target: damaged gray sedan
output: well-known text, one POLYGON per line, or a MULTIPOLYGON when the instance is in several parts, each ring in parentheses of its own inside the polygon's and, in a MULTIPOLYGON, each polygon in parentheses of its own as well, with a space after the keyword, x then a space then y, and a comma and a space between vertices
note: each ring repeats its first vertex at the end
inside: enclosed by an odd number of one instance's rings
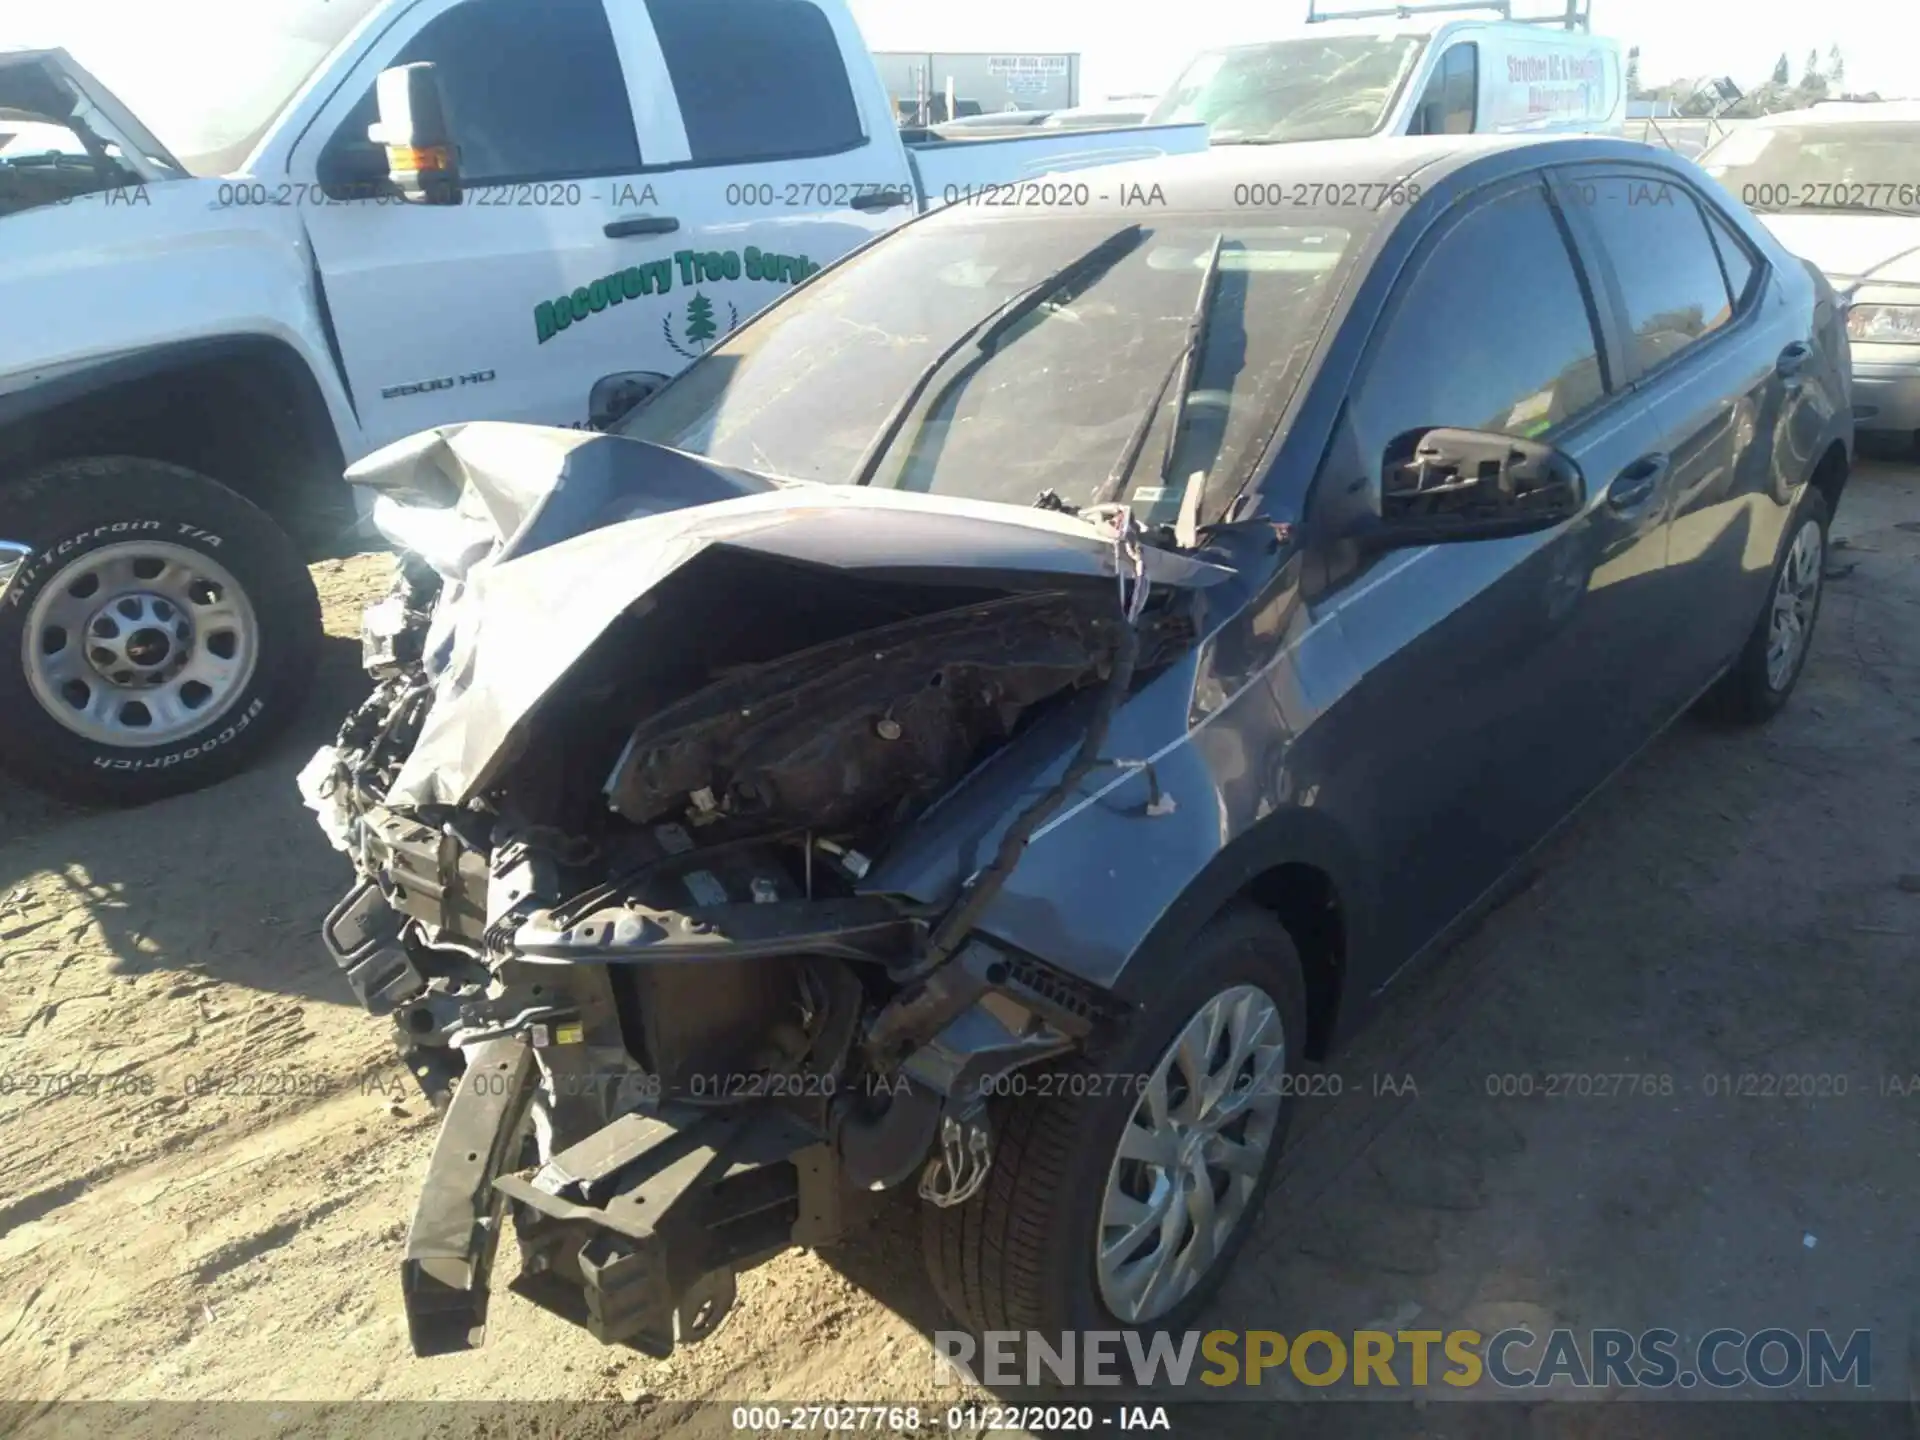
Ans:
POLYGON ((356 467, 402 570, 365 625, 374 692, 301 776, 304 793, 361 878, 326 922, 327 944, 367 1008, 393 1017, 405 1062, 446 1112, 403 1266, 413 1345, 424 1355, 479 1343, 496 1247, 510 1213, 521 1253, 514 1289, 613 1340, 658 1354, 708 1333, 733 1300, 735 1274, 790 1246, 834 1242, 856 1191, 914 1187, 936 1287, 960 1320, 980 1328, 1184 1327, 1247 1238, 1307 1074, 1410 961, 1433 951, 1581 800, 1696 699, 1750 721, 1783 705, 1803 665, 1851 445, 1845 341, 1826 286, 1688 162, 1619 141, 1428 140, 1288 147, 1286 200, 1261 152, 1243 150, 1111 170, 1081 208, 949 207, 846 259, 745 324, 604 435, 481 423, 417 435, 356 467), (1650 183, 1676 197, 1658 215, 1629 198, 1650 183))

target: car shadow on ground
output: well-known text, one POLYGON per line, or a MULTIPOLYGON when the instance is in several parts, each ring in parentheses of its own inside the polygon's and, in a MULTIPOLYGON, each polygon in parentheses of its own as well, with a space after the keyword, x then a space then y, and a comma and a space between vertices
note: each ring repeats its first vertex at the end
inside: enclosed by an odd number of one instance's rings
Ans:
POLYGON ((212 788, 129 811, 85 811, 0 779, 0 955, 53 944, 115 976, 183 970, 261 990, 349 1003, 352 998, 324 953, 317 927, 351 880, 346 859, 330 849, 296 791, 295 775, 368 689, 356 643, 331 635, 324 640, 311 692, 296 722, 246 772, 212 788))

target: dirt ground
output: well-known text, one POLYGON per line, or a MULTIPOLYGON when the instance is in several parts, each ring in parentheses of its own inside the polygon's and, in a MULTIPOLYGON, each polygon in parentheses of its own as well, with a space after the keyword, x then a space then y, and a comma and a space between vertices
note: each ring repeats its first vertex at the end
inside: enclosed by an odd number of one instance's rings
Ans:
MULTIPOLYGON (((1920 1059, 1920 471, 1880 464, 1857 474, 1836 533, 1846 537, 1800 694, 1770 728, 1731 735, 1689 721, 1659 742, 1550 848, 1533 883, 1436 967, 1405 982, 1389 1011, 1337 1065, 1343 1095, 1301 1114, 1280 1185, 1208 1328, 1593 1326, 1872 1329, 1875 1397, 1908 1400, 1920 1275, 1913 1202, 1920 1189, 1920 1093, 1898 1095, 1920 1059), (1491 1098, 1502 1076, 1625 1071, 1672 1076, 1672 1093, 1604 1098, 1491 1098), (1825 1099, 1709 1096, 1710 1077, 1828 1075, 1825 1099)), ((390 560, 364 556, 317 566, 333 636, 306 723, 259 769, 220 788, 129 814, 76 814, 12 788, 0 789, 0 1070, 16 1079, 0 1115, 0 1399, 621 1399, 641 1433, 682 1433, 696 1401, 920 1398, 932 1392, 927 1334, 939 1323, 904 1207, 883 1211, 858 1244, 828 1255, 791 1254, 743 1278, 737 1309, 714 1338, 662 1362, 599 1344, 505 1291, 500 1273, 486 1349, 424 1362, 408 1351, 396 1269, 434 1124, 424 1101, 394 1099, 385 1024, 364 1017, 320 949, 316 927, 349 878, 297 799, 291 777, 358 692, 357 614, 384 585, 390 560), (98 1094, 26 1094, 25 1076, 108 1076, 98 1094)))

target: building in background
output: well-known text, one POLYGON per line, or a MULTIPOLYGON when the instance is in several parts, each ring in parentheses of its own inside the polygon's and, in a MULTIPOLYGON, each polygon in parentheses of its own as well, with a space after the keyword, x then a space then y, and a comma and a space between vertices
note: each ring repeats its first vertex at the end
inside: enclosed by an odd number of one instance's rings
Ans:
POLYGON ((1016 52, 879 52, 874 53, 881 77, 904 123, 935 124, 961 117, 1009 112, 1045 112, 1069 108, 1079 103, 1080 54, 1016 52), (952 113, 948 113, 949 92, 953 98, 952 113))

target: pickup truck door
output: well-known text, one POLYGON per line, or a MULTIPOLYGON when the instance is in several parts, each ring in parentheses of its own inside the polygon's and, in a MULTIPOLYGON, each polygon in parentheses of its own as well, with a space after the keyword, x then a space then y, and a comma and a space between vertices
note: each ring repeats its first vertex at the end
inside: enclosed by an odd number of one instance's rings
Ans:
MULTIPOLYGON (((650 267, 664 282, 618 319, 632 346, 624 367, 675 372, 805 277, 918 213, 913 178, 884 91, 848 11, 803 0, 649 0, 627 12, 634 34, 629 60, 641 146, 648 159, 645 212, 653 222, 619 234, 618 265, 650 267)), ((563 333, 548 348, 571 349, 576 336, 563 333)))
MULTIPOLYGON (((420 0, 368 47, 296 146, 292 166, 326 310, 369 446, 440 424, 479 417, 585 427, 596 381, 625 371, 675 372, 749 309, 743 290, 769 294, 779 287, 746 279, 746 247, 761 237, 726 208, 724 183, 697 188, 670 168, 687 163, 684 151, 657 152, 672 105, 650 19, 643 7, 592 0, 420 0), (421 60, 434 61, 461 151, 465 196, 458 206, 407 205, 389 197, 327 202, 317 183, 376 118, 372 87, 380 69, 421 60), (725 274, 730 251, 743 276, 705 291, 688 280, 709 263, 725 274)), ((833 255, 838 232, 806 232, 765 248, 819 262, 833 255)), ((808 218, 807 210, 780 211, 778 224, 808 218)))

